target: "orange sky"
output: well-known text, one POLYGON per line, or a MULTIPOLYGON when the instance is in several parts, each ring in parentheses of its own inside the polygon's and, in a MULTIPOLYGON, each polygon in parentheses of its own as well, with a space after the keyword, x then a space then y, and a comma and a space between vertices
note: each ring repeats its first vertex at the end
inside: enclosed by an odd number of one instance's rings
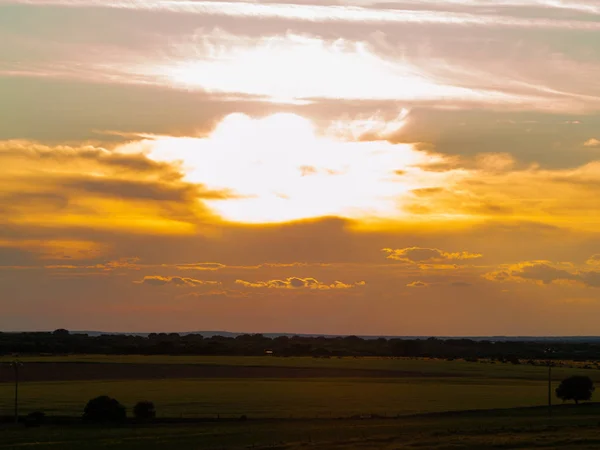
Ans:
POLYGON ((515 0, 510 2, 429 0, 313 2, 50 0, 7 0, 0 9, 0 330, 51 329, 126 331, 227 330, 231 331, 406 335, 596 335, 600 302, 600 11, 596 1, 515 0))

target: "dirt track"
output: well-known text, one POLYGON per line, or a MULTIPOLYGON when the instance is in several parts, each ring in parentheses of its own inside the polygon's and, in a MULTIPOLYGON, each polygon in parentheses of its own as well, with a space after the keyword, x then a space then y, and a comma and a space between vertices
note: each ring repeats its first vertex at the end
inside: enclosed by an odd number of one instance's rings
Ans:
MULTIPOLYGON (((383 370, 322 368, 268 367, 250 367, 182 364, 133 364, 111 363, 44 363, 37 362, 24 364, 20 371, 20 381, 58 381, 81 380, 120 380, 195 378, 336 378, 359 377, 384 378, 413 377, 449 377, 453 374, 429 374, 418 372, 383 370)), ((7 367, 1 367, 0 372, 0 382, 13 382, 13 371, 7 367)))

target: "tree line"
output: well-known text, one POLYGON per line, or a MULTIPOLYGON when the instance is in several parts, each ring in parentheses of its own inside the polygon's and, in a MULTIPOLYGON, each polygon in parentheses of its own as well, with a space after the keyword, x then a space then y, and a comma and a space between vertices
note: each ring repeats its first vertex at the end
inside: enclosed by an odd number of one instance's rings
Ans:
POLYGON ((97 354, 182 355, 213 355, 256 356, 260 355, 329 357, 356 356, 462 358, 469 359, 488 358, 506 362, 518 363, 522 360, 565 359, 583 361, 600 360, 600 343, 563 341, 504 341, 430 338, 424 339, 340 337, 323 337, 289 336, 270 337, 259 334, 248 334, 236 336, 219 336, 205 337, 200 334, 154 333, 145 336, 117 334, 93 336, 60 329, 50 332, 0 333, 0 355, 29 354, 97 354), (553 347, 551 354, 547 351, 549 346, 553 347))

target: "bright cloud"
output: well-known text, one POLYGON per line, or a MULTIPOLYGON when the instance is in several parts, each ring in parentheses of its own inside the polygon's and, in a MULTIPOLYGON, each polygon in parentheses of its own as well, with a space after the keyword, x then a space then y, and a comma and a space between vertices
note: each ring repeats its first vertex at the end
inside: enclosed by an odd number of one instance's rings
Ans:
POLYGON ((584 145, 586 147, 600 147, 600 140, 593 138, 591 138, 585 142, 584 145))
POLYGON ((187 277, 173 276, 166 277, 162 276, 146 276, 141 280, 134 283, 155 286, 160 286, 171 285, 180 287, 217 286, 221 283, 214 281, 199 280, 192 278, 187 277))
POLYGON ((314 278, 303 278, 291 277, 284 280, 274 280, 251 282, 243 280, 236 280, 236 284, 250 288, 284 289, 301 289, 320 290, 343 289, 348 289, 365 286, 367 282, 361 281, 351 284, 344 283, 340 281, 335 281, 332 283, 324 283, 314 278))
POLYGON ((330 40, 300 35, 271 36, 262 38, 243 38, 217 30, 173 45, 171 51, 174 56, 163 65, 159 63, 155 66, 132 69, 138 72, 165 78, 176 86, 203 89, 210 91, 249 94, 266 96, 274 101, 289 102, 300 99, 322 98, 365 99, 432 100, 442 98, 503 102, 516 102, 517 98, 491 91, 482 92, 437 82, 406 61, 384 59, 373 52, 368 43, 351 41, 343 39, 330 40))
MULTIPOLYGON (((150 0, 146 1, 98 0, 8 0, 9 3, 22 4, 50 5, 68 7, 99 7, 106 8, 172 12, 184 14, 220 15, 244 18, 267 18, 317 22, 404 23, 427 23, 451 25, 483 25, 499 27, 558 28, 592 30, 599 29, 600 25, 593 22, 570 20, 551 20, 544 18, 532 18, 497 15, 480 15, 463 12, 409 9, 381 9, 342 5, 323 5, 272 3, 263 3, 212 1, 150 0)), ((597 9, 593 7, 583 8, 579 6, 580 11, 595 13, 597 9)), ((513 5, 528 6, 524 1, 513 5)), ((550 6, 552 3, 547 2, 542 6, 550 6)), ((563 3, 553 3, 561 7, 563 3)))

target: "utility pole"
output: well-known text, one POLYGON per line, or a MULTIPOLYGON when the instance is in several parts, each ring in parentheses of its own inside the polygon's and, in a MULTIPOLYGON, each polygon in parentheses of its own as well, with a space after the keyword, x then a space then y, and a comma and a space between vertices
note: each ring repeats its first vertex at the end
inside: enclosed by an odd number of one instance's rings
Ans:
POLYGON ((553 362, 550 356, 555 350, 551 348, 546 348, 545 352, 547 356, 548 376, 548 411, 549 417, 552 417, 552 366, 553 362))
POLYGON ((550 360, 548 360, 548 409, 550 418, 552 415, 552 396, 551 379, 552 381, 551 374, 552 364, 550 360))
POLYGON ((18 424, 19 420, 18 408, 19 380, 19 369, 22 365, 21 361, 16 360, 10 363, 14 370, 15 387, 14 394, 14 416, 15 424, 18 424))

